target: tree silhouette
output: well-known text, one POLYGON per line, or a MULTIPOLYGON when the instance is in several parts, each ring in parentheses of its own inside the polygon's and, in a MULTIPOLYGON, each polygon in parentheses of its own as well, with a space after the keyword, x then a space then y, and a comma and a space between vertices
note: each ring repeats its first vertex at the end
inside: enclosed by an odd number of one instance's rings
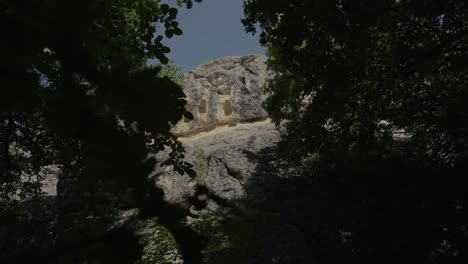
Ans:
MULTIPOLYGON (((170 125, 179 121, 183 116, 190 118, 191 114, 185 110, 185 96, 179 85, 169 78, 160 74, 160 67, 151 67, 146 64, 149 59, 158 59, 163 65, 168 62, 166 55, 171 50, 162 44, 163 38, 183 34, 177 23, 177 9, 158 0, 138 1, 125 0, 101 1, 25 1, 1 0, 0 7, 2 40, 0 44, 0 80, 2 87, 0 103, 0 185, 2 220, 9 220, 7 212, 16 204, 14 197, 19 194, 23 198, 37 198, 41 196, 40 184, 48 165, 58 165, 62 172, 59 194, 63 202, 71 198, 61 208, 63 215, 70 211, 83 209, 99 203, 126 208, 139 207, 142 211, 142 216, 157 216, 173 232, 181 247, 186 263, 199 263, 199 248, 194 233, 180 224, 185 212, 164 204, 161 193, 148 178, 156 164, 151 155, 169 146, 172 150, 166 164, 173 165, 178 172, 193 174, 192 166, 183 161, 183 148, 176 138, 169 133, 170 125)), ((1 236, 15 240, 14 224, 1 236)), ((176 3, 191 8, 193 0, 183 0, 176 3)), ((8 253, 6 248, 3 253, 14 257, 15 249, 8 253)))
POLYGON ((261 43, 268 48, 270 68, 277 74, 266 90, 271 94, 265 105, 275 122, 285 128, 283 135, 289 147, 284 150, 308 164, 310 174, 335 198, 328 200, 332 217, 323 220, 319 244, 323 244, 323 249, 316 248, 318 258, 325 263, 407 263, 461 263, 466 261, 467 236, 465 230, 468 220, 466 213, 467 136, 468 68, 466 62, 468 58, 468 6, 466 1, 319 1, 280 1, 248 0, 244 2, 245 17, 243 21, 247 31, 255 33, 257 22, 261 29, 261 43))

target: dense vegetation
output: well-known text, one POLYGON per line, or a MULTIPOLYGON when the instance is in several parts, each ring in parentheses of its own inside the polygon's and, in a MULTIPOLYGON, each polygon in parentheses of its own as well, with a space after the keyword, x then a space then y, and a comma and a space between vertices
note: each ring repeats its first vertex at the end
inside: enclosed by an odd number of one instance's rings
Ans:
MULTIPOLYGON (((154 185, 150 176, 157 164, 153 154, 170 148, 165 165, 171 165, 180 173, 189 173, 202 186, 208 174, 208 161, 202 149, 193 152, 194 164, 185 163, 183 146, 169 132, 171 124, 192 115, 183 108, 186 102, 181 87, 182 79, 165 55, 171 51, 161 41, 183 33, 176 20, 178 9, 158 0, 103 0, 65 1, 43 0, 32 1, 0 0, 0 59, 0 263, 175 263, 250 263, 265 241, 274 245, 272 229, 282 227, 283 216, 268 209, 256 216, 229 222, 221 216, 200 217, 189 226, 185 224, 188 209, 164 203, 162 191, 154 185), (58 168, 60 176, 56 201, 44 196, 41 187, 42 177, 58 168), (149 60, 158 60, 156 66, 149 66, 149 60)), ((296 217, 308 248, 299 248, 313 256, 303 263, 468 263, 468 177, 468 3, 464 0, 290 0, 246 0, 244 25, 248 32, 261 31, 260 42, 268 48, 269 66, 276 74, 267 87, 270 96, 264 105, 280 130, 284 139, 278 150, 289 159, 289 166, 303 168, 296 184, 280 185, 283 195, 276 198, 278 202, 302 192, 313 192, 313 202, 290 199, 301 211, 296 217)), ((195 1, 179 0, 177 8, 190 8, 195 1)), ((280 263, 294 263, 286 260, 271 260, 280 263)), ((208 192, 198 186, 198 192, 208 192)))
POLYGON ((462 0, 340 1, 319 0, 315 1, 296 0, 288 1, 249 0, 245 2, 245 17, 243 21, 248 31, 255 33, 257 22, 261 30, 261 43, 268 47, 269 65, 277 74, 268 87, 271 95, 265 105, 274 120, 283 130, 283 136, 288 145, 284 150, 295 160, 300 157, 309 170, 309 176, 314 178, 326 194, 322 199, 330 208, 320 223, 320 232, 310 231, 310 235, 316 237, 318 246, 310 250, 316 251, 317 263, 461 263, 468 261, 467 210, 468 116, 468 3, 462 0))
MULTIPOLYGON (((141 217, 158 216, 161 223, 167 226, 180 243, 183 256, 197 261, 199 253, 195 242, 190 242, 190 247, 183 244, 196 239, 195 233, 178 224, 184 213, 163 203, 161 191, 148 182, 148 176, 156 165, 151 155, 166 147, 173 149, 166 164, 173 164, 178 171, 193 174, 192 167, 181 160, 184 154, 181 145, 169 132, 170 124, 174 124, 184 116, 192 116, 185 109, 185 96, 177 83, 169 78, 171 69, 165 74, 160 73, 161 67, 148 66, 148 60, 156 59, 162 64, 168 64, 166 55, 171 50, 162 44, 163 38, 183 34, 176 21, 177 9, 157 0, 139 1, 126 0, 78 1, 29 1, 1 0, 0 7, 2 40, 0 44, 0 81, 2 88, 0 99, 0 205, 1 263, 39 263, 92 261, 92 254, 99 258, 123 256, 126 263, 137 256, 137 244, 119 228, 100 238, 99 232, 109 227, 99 225, 106 223, 105 219, 114 216, 117 209, 136 208, 141 209, 141 217), (58 211, 42 208, 41 178, 48 172, 49 165, 59 166, 63 176, 59 183, 59 200, 58 211), (80 247, 88 247, 95 236, 117 249, 106 253, 98 247, 79 253, 80 247), (17 196, 32 204, 18 203, 17 196), (123 235, 126 239, 114 239, 123 235)), ((179 6, 192 7, 192 0, 178 1, 179 6)))

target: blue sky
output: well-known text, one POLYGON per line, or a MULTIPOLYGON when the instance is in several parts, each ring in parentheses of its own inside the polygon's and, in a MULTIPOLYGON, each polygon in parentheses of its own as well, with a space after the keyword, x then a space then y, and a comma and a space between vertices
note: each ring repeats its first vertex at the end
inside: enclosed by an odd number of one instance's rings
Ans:
POLYGON ((258 53, 264 53, 265 49, 259 46, 258 37, 246 33, 240 20, 243 16, 243 10, 242 8, 243 0, 204 0, 200 3, 195 3, 192 9, 180 9, 178 15, 177 20, 184 33, 182 36, 176 36, 171 39, 162 41, 172 49, 168 56, 175 64, 181 66, 183 72, 188 72, 196 66, 220 57, 258 53))

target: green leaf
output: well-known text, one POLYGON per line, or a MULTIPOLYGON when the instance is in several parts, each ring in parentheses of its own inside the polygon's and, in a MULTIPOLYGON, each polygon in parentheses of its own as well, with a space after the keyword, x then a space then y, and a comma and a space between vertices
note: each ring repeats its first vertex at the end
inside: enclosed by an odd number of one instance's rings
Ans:
POLYGON ((161 42, 163 40, 163 36, 162 35, 159 35, 155 38, 155 42, 161 42))
POLYGON ((183 34, 183 31, 179 28, 177 28, 173 30, 175 35, 178 35, 179 36, 183 34))
POLYGON ((165 65, 169 62, 169 59, 164 55, 162 55, 158 58, 161 63, 165 65))
POLYGON ((173 37, 174 32, 172 30, 168 29, 165 31, 165 33, 166 37, 171 38, 173 37))
POLYGON ((174 8, 170 8, 169 11, 169 17, 173 19, 174 19, 176 18, 178 13, 178 9, 174 8))

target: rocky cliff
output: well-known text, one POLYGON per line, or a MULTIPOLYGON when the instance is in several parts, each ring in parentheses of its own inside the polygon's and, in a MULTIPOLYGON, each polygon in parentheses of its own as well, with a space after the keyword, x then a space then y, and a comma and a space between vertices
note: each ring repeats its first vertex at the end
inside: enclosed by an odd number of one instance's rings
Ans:
MULTIPOLYGON (((279 141, 279 134, 268 118, 266 111, 261 107, 266 96, 263 91, 263 87, 271 75, 267 70, 266 59, 265 55, 250 55, 241 57, 229 57, 221 58, 195 68, 185 75, 184 91, 187 97, 187 108, 194 116, 193 120, 181 120, 172 131, 179 136, 186 150, 187 161, 193 164, 198 176, 194 180, 186 175, 179 175, 169 167, 158 169, 155 173, 159 187, 163 188, 167 201, 178 204, 188 204, 195 194, 196 186, 203 186, 214 196, 229 202, 234 202, 238 205, 247 195, 246 185, 256 173, 255 169, 258 161, 253 158, 264 149, 272 146, 279 141)), ((203 213, 219 213, 226 209, 215 202, 205 197, 195 197, 206 200, 206 208, 202 208, 203 213)), ((159 157, 162 161, 167 153, 160 153, 159 157)))
POLYGON ((221 125, 230 125, 245 121, 263 120, 267 117, 267 113, 262 109, 262 103, 265 98, 262 88, 271 74, 267 69, 266 62, 266 57, 263 55, 251 55, 239 57, 224 57, 199 66, 186 74, 183 88, 188 100, 186 107, 194 116, 193 120, 184 119, 179 122, 172 131, 177 135, 184 136, 210 130, 221 125))
MULTIPOLYGON (((193 164, 197 174, 196 178, 192 179, 187 175, 180 175, 169 167, 158 169, 156 173, 157 185, 165 191, 165 198, 168 202, 178 204, 188 204, 189 200, 195 198, 205 200, 206 207, 195 213, 210 214, 222 214, 230 210, 215 200, 205 196, 194 197, 196 185, 206 187, 213 197, 217 197, 232 205, 245 207, 245 198, 255 196, 262 199, 267 198, 262 194, 256 193, 255 187, 251 182, 269 180, 260 178, 265 176, 264 172, 270 171, 271 164, 259 164, 257 158, 260 154, 274 146, 280 139, 279 133, 269 119, 263 121, 241 124, 234 127, 220 127, 209 132, 203 132, 193 136, 181 139, 186 151, 187 161, 193 164), (260 175, 259 165, 266 166, 260 175)), ((264 158, 262 162, 268 162, 264 158)), ((162 160, 165 155, 161 155, 162 160)))

